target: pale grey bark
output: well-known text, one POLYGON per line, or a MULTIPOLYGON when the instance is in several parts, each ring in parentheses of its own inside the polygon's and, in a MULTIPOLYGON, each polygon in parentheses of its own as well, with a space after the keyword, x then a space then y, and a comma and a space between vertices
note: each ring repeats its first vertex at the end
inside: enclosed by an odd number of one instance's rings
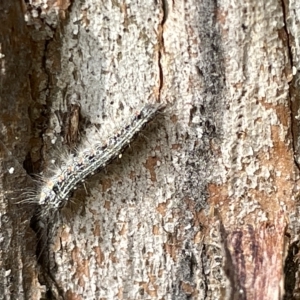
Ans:
POLYGON ((50 3, 42 1, 26 1, 21 4, 0 4, 0 16, 9 24, 0 29, 1 37, 1 182, 1 299, 41 299, 47 290, 49 297, 61 299, 284 299, 298 299, 298 195, 298 117, 299 22, 300 8, 296 2, 260 1, 131 1, 125 2, 111 1, 76 0, 50 3), (39 242, 34 241, 35 234, 29 225, 35 206, 17 202, 29 198, 22 193, 33 181, 28 174, 49 176, 49 170, 62 166, 64 153, 69 151, 66 141, 67 121, 73 104, 80 106, 79 128, 81 139, 75 134, 74 143, 89 145, 84 140, 105 139, 114 133, 146 104, 156 102, 166 103, 166 107, 123 155, 104 170, 92 177, 74 193, 69 205, 44 224, 31 219, 33 228, 44 226, 37 234, 39 242), (39 255, 35 256, 36 243, 39 255))

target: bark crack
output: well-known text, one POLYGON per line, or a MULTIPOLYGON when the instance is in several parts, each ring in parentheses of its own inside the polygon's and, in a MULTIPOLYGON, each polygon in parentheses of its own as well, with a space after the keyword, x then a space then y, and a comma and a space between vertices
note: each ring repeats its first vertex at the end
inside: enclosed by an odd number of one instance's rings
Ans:
POLYGON ((162 16, 159 28, 160 28, 158 35, 158 46, 159 44, 158 52, 158 58, 159 78, 158 97, 159 103, 161 99, 161 93, 163 86, 164 81, 163 78, 164 77, 163 72, 163 68, 161 62, 162 57, 164 52, 164 39, 163 35, 164 29, 164 25, 166 21, 168 13, 168 4, 166 0, 162 0, 161 8, 162 10, 162 16))
MULTIPOLYGON (((287 254, 284 263, 284 294, 283 299, 294 299, 294 296, 296 284, 296 279, 298 271, 298 255, 299 249, 297 245, 299 241, 296 241, 290 245, 287 250, 287 254)), ((300 171, 299 158, 299 121, 297 120, 297 116, 299 108, 299 101, 297 101, 297 95, 295 77, 292 80, 288 82, 289 88, 288 101, 289 101, 291 124, 291 131, 292 143, 294 159, 294 163, 298 171, 300 171)), ((281 0, 282 6, 283 16, 283 20, 284 24, 283 29, 285 33, 287 52, 288 62, 293 73, 293 62, 292 43, 288 28, 288 23, 287 19, 288 15, 288 4, 285 0, 281 0)))
MULTIPOLYGON (((299 134, 298 129, 297 118, 296 120, 298 109, 299 109, 299 105, 296 101, 292 101, 293 91, 293 87, 294 85, 293 80, 288 82, 289 88, 289 98, 288 96, 291 116, 291 131, 293 151, 294 157, 294 162, 296 167, 300 172, 300 167, 298 159, 298 136, 299 134)), ((287 4, 285 0, 281 0, 282 2, 283 21, 284 23, 283 29, 285 33, 286 41, 287 52, 288 58, 288 62, 290 66, 291 69, 293 65, 293 56, 292 52, 291 41, 288 29, 287 17, 288 13, 288 9, 287 4)))

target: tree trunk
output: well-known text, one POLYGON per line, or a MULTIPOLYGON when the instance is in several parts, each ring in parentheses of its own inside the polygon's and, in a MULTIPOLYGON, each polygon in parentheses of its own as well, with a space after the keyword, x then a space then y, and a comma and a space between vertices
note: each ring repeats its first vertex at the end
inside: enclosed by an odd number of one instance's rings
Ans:
MULTIPOLYGON (((19 1, 1 1, 0 56, 1 75, 0 144, 0 198, 1 204, 0 299, 290 299, 299 299, 299 192, 300 136, 299 131, 300 7, 297 1, 254 0, 238 1, 94 1, 19 1), (129 120, 136 119, 149 103, 161 103, 165 106, 139 134, 129 148, 72 192, 69 200, 63 199, 65 206, 49 213, 43 205, 39 206, 42 192, 53 183, 53 170, 60 174, 83 153, 91 153, 96 140, 105 145, 111 136, 126 132, 129 120)), ((77 168, 62 180, 71 182, 77 168)))

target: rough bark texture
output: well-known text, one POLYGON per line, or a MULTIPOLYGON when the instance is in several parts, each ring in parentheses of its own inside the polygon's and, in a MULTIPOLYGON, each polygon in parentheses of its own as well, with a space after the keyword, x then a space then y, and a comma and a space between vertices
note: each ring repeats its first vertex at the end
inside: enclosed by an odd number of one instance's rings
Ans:
POLYGON ((0 169, 0 222, 1 227, 0 254, 0 299, 121 299, 300 299, 298 258, 299 244, 299 199, 298 176, 300 160, 299 133, 300 6, 296 1, 254 0, 240 1, 225 0, 149 1, 54 1, 8 1, 0 4, 0 17, 5 25, 0 28, 1 103, 0 112, 0 169), (21 202, 29 196, 23 193, 34 183, 29 175, 49 176, 49 170, 61 166, 61 154, 82 143, 83 137, 91 140, 100 137, 104 140, 118 130, 123 123, 149 102, 161 102, 167 104, 163 114, 158 116, 123 155, 104 170, 92 177, 74 193, 70 204, 42 225, 33 217, 36 205, 21 202), (92 135, 96 126, 99 135, 92 135))

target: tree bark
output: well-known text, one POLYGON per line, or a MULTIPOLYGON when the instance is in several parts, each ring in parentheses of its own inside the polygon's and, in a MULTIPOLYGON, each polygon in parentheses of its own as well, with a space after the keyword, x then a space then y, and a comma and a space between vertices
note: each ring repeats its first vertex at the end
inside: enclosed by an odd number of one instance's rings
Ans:
POLYGON ((152 299, 299 299, 299 187, 300 142, 299 135, 299 43, 300 5, 295 1, 226 1, 96 1, 29 1, 6 1, 0 4, 0 16, 4 25, 0 29, 1 98, 0 121, 1 169, 0 173, 1 229, 0 299, 152 299), (51 170, 63 168, 64 156, 96 139, 104 142, 148 103, 159 103, 166 106, 123 154, 103 170, 91 177, 74 192, 67 205, 44 223, 37 216, 39 187, 34 186, 37 176, 48 178, 51 170), (37 195, 32 201, 31 191, 37 195))

